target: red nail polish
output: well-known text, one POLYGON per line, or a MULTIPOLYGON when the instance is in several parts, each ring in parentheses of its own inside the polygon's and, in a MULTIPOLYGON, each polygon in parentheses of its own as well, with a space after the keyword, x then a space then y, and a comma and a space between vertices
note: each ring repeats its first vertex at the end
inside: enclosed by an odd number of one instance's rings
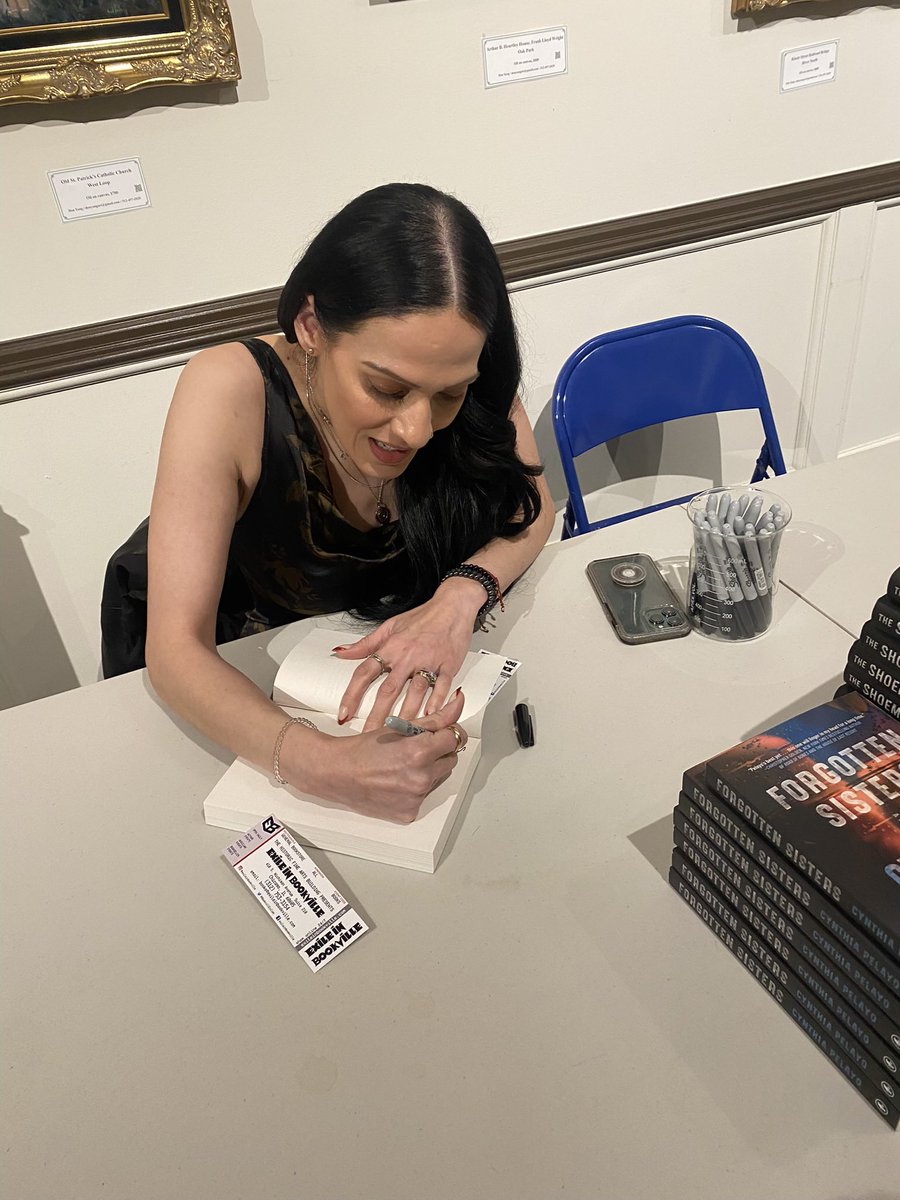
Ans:
POLYGON ((340 646, 333 647, 331 653, 334 653, 338 651, 346 649, 347 647, 342 645, 338 645, 340 646))

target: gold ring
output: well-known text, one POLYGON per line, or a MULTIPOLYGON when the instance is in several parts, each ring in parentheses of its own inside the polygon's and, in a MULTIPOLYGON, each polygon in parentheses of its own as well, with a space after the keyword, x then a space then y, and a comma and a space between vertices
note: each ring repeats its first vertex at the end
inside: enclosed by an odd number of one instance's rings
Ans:
POLYGON ((389 673, 393 669, 376 653, 371 653, 368 658, 376 661, 380 668, 380 673, 389 673))
POLYGON ((438 675, 436 672, 426 669, 419 669, 414 674, 425 678, 430 687, 434 687, 437 681, 438 675))
POLYGON ((457 754, 463 751, 465 748, 462 731, 456 723, 452 723, 449 728, 453 733, 456 740, 456 745, 454 750, 452 753, 457 754))

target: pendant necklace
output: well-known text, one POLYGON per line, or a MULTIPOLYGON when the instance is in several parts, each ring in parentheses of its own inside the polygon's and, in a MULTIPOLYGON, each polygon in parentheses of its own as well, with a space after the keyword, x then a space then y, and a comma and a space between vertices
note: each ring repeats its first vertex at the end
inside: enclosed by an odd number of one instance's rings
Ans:
POLYGON ((340 445, 329 417, 312 396, 310 373, 311 352, 305 351, 305 372, 306 392, 308 407, 319 419, 325 439, 336 456, 339 465, 348 477, 357 483, 362 483, 371 494, 375 502, 374 520, 380 527, 389 524, 391 520, 390 510, 382 500, 386 481, 382 480, 377 492, 361 472, 355 476, 346 463, 352 461, 340 445))

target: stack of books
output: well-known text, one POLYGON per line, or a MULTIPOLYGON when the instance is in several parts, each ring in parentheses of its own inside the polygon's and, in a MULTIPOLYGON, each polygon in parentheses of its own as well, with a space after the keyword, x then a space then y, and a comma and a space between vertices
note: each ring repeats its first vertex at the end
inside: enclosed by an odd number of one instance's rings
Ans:
POLYGON ((853 691, 783 722, 684 772, 682 793, 674 813, 674 849, 669 881, 678 893, 893 1130, 900 1120, 900 723, 853 691))
POLYGON ((871 617, 862 627, 859 637, 851 648, 843 677, 846 683, 893 717, 900 719, 900 566, 889 578, 886 593, 875 602, 871 617))

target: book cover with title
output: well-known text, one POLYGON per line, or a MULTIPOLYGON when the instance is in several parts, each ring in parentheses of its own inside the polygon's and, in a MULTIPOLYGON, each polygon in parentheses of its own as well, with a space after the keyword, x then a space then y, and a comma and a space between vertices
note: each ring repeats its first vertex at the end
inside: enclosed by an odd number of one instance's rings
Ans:
POLYGON ((816 883, 896 960, 900 962, 900 723, 854 692, 790 718, 707 761, 707 783, 753 825, 777 849, 816 883))

